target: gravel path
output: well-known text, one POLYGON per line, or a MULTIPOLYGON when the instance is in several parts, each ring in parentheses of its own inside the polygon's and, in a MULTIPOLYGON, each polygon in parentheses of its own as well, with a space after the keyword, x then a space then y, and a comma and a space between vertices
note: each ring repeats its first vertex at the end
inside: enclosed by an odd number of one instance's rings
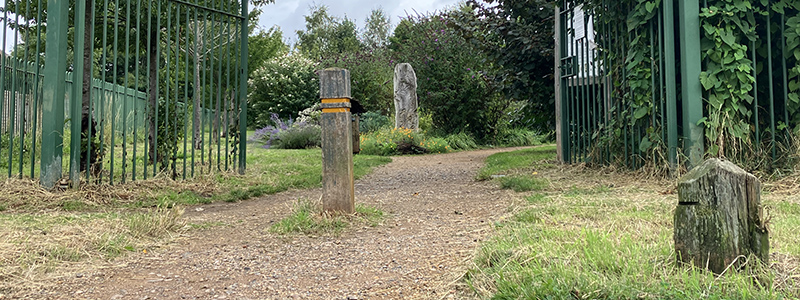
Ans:
POLYGON ((504 214, 515 194, 498 189, 491 183, 474 181, 475 174, 488 155, 510 149, 462 152, 438 155, 395 157, 394 161, 356 182, 356 201, 379 208, 388 213, 384 223, 376 227, 350 228, 338 236, 300 236, 282 237, 268 232, 269 226, 289 214, 293 203, 299 198, 319 199, 321 189, 291 191, 239 203, 224 203, 188 208, 185 216, 190 223, 226 224, 192 231, 163 248, 131 255, 109 267, 76 275, 46 287, 28 297, 52 299, 437 299, 461 298, 454 285, 469 265, 480 242, 492 232, 491 224, 504 214))

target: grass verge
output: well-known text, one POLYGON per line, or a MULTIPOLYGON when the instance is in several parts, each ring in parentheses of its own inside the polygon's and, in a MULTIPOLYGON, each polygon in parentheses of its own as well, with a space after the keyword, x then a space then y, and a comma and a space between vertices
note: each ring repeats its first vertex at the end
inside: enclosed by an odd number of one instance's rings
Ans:
POLYGON ((674 182, 659 180, 643 180, 636 174, 588 170, 580 166, 556 166, 549 162, 552 151, 536 148, 495 155, 488 159, 482 174, 525 174, 516 176, 534 177, 550 183, 511 207, 509 216, 495 224, 495 234, 481 245, 471 267, 464 276, 462 282, 469 292, 487 299, 800 299, 800 243, 800 196, 770 193, 761 197, 771 216, 771 261, 767 264, 756 263, 751 257, 746 268, 718 276, 701 269, 677 264, 672 241, 672 215, 678 199, 673 190, 674 182))
POLYGON ((329 215, 322 212, 321 204, 317 201, 312 201, 304 199, 300 199, 294 205, 290 215, 273 225, 270 229, 271 232, 283 235, 292 234, 318 235, 325 234, 337 234, 352 224, 364 224, 372 227, 377 226, 384 220, 384 213, 379 209, 361 204, 356 204, 356 213, 352 215, 329 215))

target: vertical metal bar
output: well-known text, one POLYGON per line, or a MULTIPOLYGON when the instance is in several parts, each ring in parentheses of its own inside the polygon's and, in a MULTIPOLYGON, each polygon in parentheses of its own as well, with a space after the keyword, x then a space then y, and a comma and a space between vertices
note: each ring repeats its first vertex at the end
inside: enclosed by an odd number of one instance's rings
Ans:
POLYGON ((569 63, 570 55, 571 43, 569 31, 569 24, 570 20, 569 15, 569 8, 566 0, 564 0, 564 11, 561 12, 562 24, 562 30, 561 34, 562 42, 561 50, 564 58, 566 58, 562 67, 562 72, 567 73, 562 75, 562 87, 563 93, 562 100, 565 109, 563 113, 565 116, 564 121, 563 134, 566 138, 564 142, 565 147, 564 151, 565 161, 567 163, 572 163, 573 140, 572 139, 572 110, 571 87, 568 78, 571 66, 569 63))
MULTIPOLYGON (((16 117, 19 111, 16 97, 17 95, 17 85, 20 75, 20 59, 12 56, 11 86, 10 105, 10 123, 9 146, 9 177, 11 177, 14 166, 13 162, 14 142, 15 132, 18 127, 16 121, 16 117)), ((16 50, 18 46, 19 34, 19 27, 14 32, 14 45, 12 49, 16 50)), ((15 23, 19 25, 19 5, 15 5, 15 23)), ((20 164, 22 163, 22 151, 20 150, 19 156, 20 164)), ((20 143, 22 143, 22 135, 19 136, 20 143)))
POLYGON ((697 123, 703 118, 703 110, 702 91, 699 79, 701 71, 699 4, 698 0, 679 1, 681 10, 680 17, 681 62, 682 82, 681 88, 682 94, 682 106, 685 149, 691 167, 701 164, 704 154, 704 128, 697 123))
POLYGON ((774 99, 773 67, 772 51, 771 22, 771 10, 767 8, 767 30, 768 62, 768 83, 769 93, 770 115, 770 119, 771 139, 770 144, 773 162, 773 164, 777 156, 776 149, 776 133, 774 99))
POLYGON ((780 31, 781 35, 781 55, 782 71, 783 87, 784 113, 785 129, 787 136, 791 134, 792 128, 790 125, 789 112, 788 84, 787 70, 787 66, 786 62, 789 57, 786 52, 786 43, 788 42, 785 35, 785 26, 786 22, 785 17, 785 13, 781 13, 780 31))
POLYGON ((579 111, 580 113, 579 96, 579 87, 577 84, 578 73, 577 71, 579 62, 577 58, 577 47, 576 36, 574 32, 574 27, 575 17, 574 8, 570 8, 574 10, 570 14, 570 23, 572 31, 570 35, 571 63, 572 63, 571 70, 573 72, 570 77, 572 109, 572 113, 573 115, 571 120, 572 126, 572 137, 574 145, 573 158, 572 162, 577 162, 580 158, 581 145, 580 128, 580 118, 579 111))
POLYGON ((675 171, 677 167, 677 163, 678 153, 677 149, 678 145, 678 134, 677 93, 677 88, 675 62, 675 47, 674 18, 674 10, 672 1, 664 1, 664 6, 663 13, 665 33, 663 37, 663 41, 665 50, 665 69, 664 76, 666 80, 665 84, 666 92, 667 115, 668 139, 668 157, 671 169, 675 171))
MULTIPOLYGON (((602 25, 603 34, 601 37, 603 43, 601 47, 602 51, 602 90, 601 92, 602 96, 604 136, 610 136, 611 132, 612 132, 609 127, 611 115, 610 110, 611 96, 610 92, 612 88, 610 70, 611 70, 609 53, 609 49, 611 46, 610 38, 611 34, 608 22, 606 20, 602 25)), ((605 145, 603 157, 605 163, 611 163, 610 155, 611 149, 610 142, 606 142, 605 145)), ((603 1, 603 11, 608 11, 608 1, 603 1)))
MULTIPOLYGON (((138 141, 138 130, 139 102, 138 96, 139 92, 139 66, 141 63, 140 49, 141 21, 142 10, 141 7, 141 0, 137 0, 136 26, 137 30, 135 40, 135 57, 136 55, 134 70, 134 91, 133 130, 132 169, 131 178, 134 182, 136 179, 137 155, 138 141)), ((146 138, 145 140, 145 146, 147 143, 146 138)), ((144 165, 146 170, 146 162, 144 165)))
MULTIPOLYGON (((131 0, 127 0, 126 14, 125 51, 125 62, 124 66, 125 70, 125 82, 123 88, 125 92, 125 96, 123 98, 123 119, 122 166, 121 182, 125 184, 127 175, 127 146, 128 148, 127 137, 128 131, 127 120, 130 115, 128 105, 129 99, 136 99, 136 90, 134 86, 133 96, 129 96, 130 91, 128 87, 128 78, 127 74, 129 70, 130 56, 130 27, 131 20, 130 16, 131 8, 131 0)), ((135 150, 136 144, 134 140, 133 147, 135 150)), ((135 159, 132 163, 135 164, 135 159)))
MULTIPOLYGON (((593 125, 593 129, 590 133, 590 137, 592 146, 597 151, 592 151, 592 153, 596 154, 591 157, 594 163, 601 163, 602 149, 597 149, 599 145, 599 139, 602 129, 600 124, 602 123, 601 104, 602 95, 599 89, 600 85, 600 81, 599 77, 600 73, 600 66, 599 47, 595 46, 593 50, 590 46, 590 61, 592 65, 591 70, 592 86, 591 84, 592 91, 593 125), (598 139, 591 139, 595 137, 596 132, 598 139)), ((594 40, 596 46, 599 38, 596 35, 595 20, 597 16, 598 12, 593 9, 591 13, 592 22, 588 23, 592 25, 590 30, 587 29, 587 34, 591 34, 594 40)))
MULTIPOLYGON (((155 133, 153 138, 154 142, 151 150, 153 159, 153 168, 152 175, 154 178, 157 174, 157 166, 159 161, 158 152, 158 142, 159 120, 159 107, 160 87, 160 75, 158 71, 160 68, 160 58, 161 20, 161 1, 158 1, 156 19, 156 65, 156 88, 155 86, 156 100, 153 117, 156 121, 151 125, 156 127, 154 131, 155 133)), ((168 87, 168 78, 167 80, 167 89, 168 87)))
POLYGON ((582 55, 584 55, 584 82, 586 94, 585 102, 586 106, 585 110, 586 112, 586 145, 584 161, 586 162, 590 162, 593 145, 592 135, 594 131, 594 116, 593 112, 594 104, 594 98, 592 80, 593 82, 593 67, 592 69, 593 60, 591 53, 589 35, 590 35, 588 19, 591 12, 585 9, 586 5, 581 7, 584 12, 584 16, 582 21, 584 26, 584 38, 582 55))
MULTIPOLYGON (((19 149, 20 153, 19 172, 19 178, 22 178, 23 173, 25 134, 26 136, 26 123, 28 123, 28 119, 26 116, 26 107, 29 99, 28 94, 29 77, 28 60, 28 39, 29 33, 26 33, 22 36, 23 42, 23 55, 21 61, 21 67, 23 67, 22 74, 22 81, 21 94, 22 98, 20 104, 20 123, 20 139, 19 149)), ((20 26, 25 28, 27 32, 30 18, 29 19, 28 14, 30 3, 26 3, 24 17, 25 25, 20 26)), ((31 161, 33 161, 35 157, 31 156, 31 161)))
POLYGON ((85 10, 86 6, 85 1, 79 0, 76 1, 74 39, 74 47, 72 96, 70 100, 70 127, 71 132, 70 155, 70 178, 72 181, 73 187, 77 187, 79 183, 80 171, 80 155, 81 143, 80 139, 81 123, 82 89, 82 85, 84 73, 84 53, 85 40, 84 40, 86 28, 84 23, 81 17, 86 18, 85 10))
POLYGON ((145 139, 143 153, 144 157, 143 158, 144 162, 143 167, 143 179, 147 180, 147 171, 150 160, 150 153, 153 149, 150 149, 150 141, 151 123, 150 119, 154 117, 151 113, 155 110, 151 106, 149 96, 156 92, 152 90, 150 82, 152 80, 150 77, 151 63, 152 59, 150 59, 150 49, 153 44, 152 37, 153 17, 152 19, 153 11, 153 2, 147 0, 147 13, 148 11, 147 19, 147 46, 145 51, 147 52, 147 65, 145 90, 148 98, 146 101, 145 105, 147 113, 143 119, 144 125, 145 139))
MULTIPOLYGON (((37 128, 39 123, 38 118, 39 115, 38 110, 38 106, 40 99, 39 86, 40 88, 41 74, 40 47, 42 43, 41 34, 42 26, 37 26, 36 33, 36 38, 35 63, 34 65, 36 69, 34 78, 35 82, 34 87, 33 112, 33 121, 34 127, 32 130, 31 164, 31 178, 35 178, 34 174, 35 168, 36 157, 37 128)), ((42 4, 42 0, 38 0, 37 12, 37 16, 36 20, 41 20, 43 7, 42 4)), ((76 7, 76 15, 80 12, 81 7, 76 7)), ((0 103, 0 112, 2 112, 2 106, 0 103)), ((2 126, 0 126, 0 134, 2 130, 2 126)), ((76 33, 78 32, 78 28, 76 27, 76 33)), ((0 96, 0 100, 4 97, 0 96)), ((72 179, 76 177, 71 177, 72 179)))
MULTIPOLYGON (((9 126, 8 125, 7 120, 4 114, 7 108, 11 111, 10 107, 6 107, 6 88, 5 84, 6 80, 6 70, 8 66, 8 62, 9 56, 5 55, 0 55, 0 93, 2 93, 2 101, 0 101, 0 134, 5 133, 9 126)), ((6 48, 7 36, 8 30, 3 30, 2 47, 2 53, 7 53, 6 48)), ((8 25, 8 11, 4 9, 3 12, 3 17, 2 21, 7 29, 8 25)), ((9 178, 11 175, 11 169, 10 158, 7 166, 9 178)))
POLYGON ((759 120, 759 116, 760 110, 759 111, 758 88, 758 78, 757 65, 756 44, 754 40, 751 43, 752 69, 754 79, 753 92, 754 99, 753 106, 753 110, 755 130, 756 147, 760 150, 761 143, 760 140, 761 136, 759 120))
MULTIPOLYGON (((231 167, 234 171, 238 171, 238 154, 239 144, 237 139, 240 137, 240 131, 238 127, 238 117, 240 116, 238 112, 240 110, 239 91, 238 87, 241 79, 240 70, 240 48, 235 47, 241 43, 240 34, 236 35, 240 32, 240 20, 234 18, 232 22, 234 25, 233 34, 234 38, 232 42, 233 44, 232 52, 233 72, 233 83, 231 87, 231 122, 229 126, 233 132, 233 140, 235 144, 231 145, 232 149, 228 154, 231 158, 231 167)), ((236 13, 236 7, 233 7, 234 13, 236 13)))
MULTIPOLYGON (((86 156, 85 177, 88 182, 91 172, 90 166, 92 159, 91 159, 93 135, 95 134, 92 120, 94 120, 94 102, 91 95, 95 95, 98 94, 93 91, 94 76, 89 76, 89 87, 87 91, 89 95, 87 96, 88 106, 88 110, 87 117, 89 122, 87 124, 86 151, 85 149, 86 156)), ((95 20, 92 20, 92 24, 96 20, 97 16, 95 6, 96 2, 92 1, 92 7, 86 8, 91 10, 91 15, 95 20)), ((90 33, 92 38, 92 42, 94 42, 94 27, 90 28, 84 28, 90 33)), ((90 62, 88 70, 84 70, 84 72, 89 72, 89 74, 93 74, 93 64, 90 62)), ((78 139, 82 139, 80 132, 77 136, 78 139)), ((83 99, 83 95, 81 95, 81 102, 83 99)), ((91 49, 94 49, 94 45, 92 45, 91 49)), ((93 51, 89 54, 93 56, 93 51)), ((72 136, 76 138, 76 134, 72 136)), ((83 152, 85 150, 79 149, 83 152)), ((82 120, 81 121, 81 127, 82 125, 82 120)), ((81 119, 83 115, 81 114, 81 119)))
POLYGON ((175 106, 173 110, 174 117, 168 117, 168 120, 172 127, 173 137, 174 140, 170 143, 174 143, 173 148, 171 167, 172 169, 172 176, 174 180, 177 173, 177 158, 178 142, 177 138, 178 116, 178 110, 180 102, 178 101, 179 97, 179 77, 178 69, 180 46, 180 4, 175 3, 176 14, 175 12, 175 58, 174 63, 175 67, 174 70, 175 74, 173 78, 175 83, 174 92, 174 100, 175 106))
MULTIPOLYGON (((207 90, 211 87, 206 85, 210 77, 208 74, 210 70, 209 58, 205 55, 210 55, 210 51, 206 52, 206 46, 208 46, 208 32, 214 28, 209 28, 209 15, 206 11, 203 14, 203 34, 201 46, 202 50, 202 78, 201 101, 202 105, 201 114, 201 131, 200 129, 201 136, 205 136, 205 128, 209 121, 207 111, 211 101, 206 102, 207 95, 211 95, 207 90)), ((205 156, 206 158, 205 151, 206 146, 211 147, 211 136, 209 132, 208 139, 203 138, 201 150, 201 165, 206 163, 205 156)), ((210 166, 211 158, 209 149, 209 157, 208 162, 210 166)))
MULTIPOLYGON (((191 159, 191 176, 194 177, 195 173, 195 160, 197 140, 196 139, 197 135, 195 134, 199 129, 197 120, 199 120, 198 112, 201 112, 202 107, 199 108, 193 107, 192 118, 192 136, 191 159)), ((200 53, 198 47, 198 39, 202 39, 199 35, 198 9, 195 6, 194 11, 194 42, 193 46, 194 52, 194 57, 196 62, 193 67, 195 68, 194 73, 199 75, 200 61, 200 53)), ((202 99, 199 94, 201 82, 197 82, 200 78, 193 76, 193 98, 198 99, 202 99)), ((201 106, 202 100, 198 101, 193 101, 193 105, 201 106)))
MULTIPOLYGON (((649 22, 650 53, 651 81, 651 97, 652 101, 651 106, 653 108, 651 112, 651 125, 655 130, 656 126, 656 120, 657 108, 656 103, 661 100, 658 99, 658 95, 656 92, 656 80, 655 49, 656 45, 655 44, 653 20, 651 19, 649 22)), ((655 159, 655 157, 652 158, 655 159)))
MULTIPOLYGON (((629 158, 630 158, 628 150, 628 130, 630 122, 628 118, 632 116, 632 112, 630 112, 630 99, 627 99, 628 95, 625 90, 628 84, 627 79, 627 73, 626 68, 622 68, 622 74, 621 80, 620 101, 621 103, 620 108, 625 107, 627 112, 627 116, 621 116, 623 122, 623 134, 625 162, 625 167, 630 167, 629 158)), ((627 55, 625 47, 627 43, 627 35, 620 28, 621 24, 617 24, 617 29, 620 34, 620 45, 621 61, 624 62, 627 55)))
MULTIPOLYGON (((660 136, 663 144, 668 140, 666 134, 666 128, 665 117, 666 113, 665 104, 666 103, 664 87, 665 83, 664 72, 665 67, 663 38, 664 34, 663 29, 663 14, 657 14, 657 37, 655 40, 658 45, 658 81, 659 99, 660 122, 659 126, 661 130, 660 136)), ((662 2, 662 5, 669 5, 666 3, 662 2)), ((669 162, 669 155, 668 160, 669 162)))
MULTIPOLYGON (((214 65, 214 43, 215 25, 214 27, 216 17, 214 14, 210 14, 210 27, 209 41, 212 43, 209 47, 208 55, 210 56, 208 63, 208 78, 209 82, 207 82, 209 91, 208 94, 210 111, 213 111, 214 105, 215 88, 213 79, 215 74, 214 65)), ((214 139, 213 138, 214 126, 212 120, 213 116, 209 114, 208 119, 209 136, 208 134, 208 161, 209 167, 208 171, 211 171, 213 163, 213 155, 212 157, 214 139)))
POLYGON ((190 15, 190 8, 186 6, 185 31, 185 41, 185 49, 186 47, 184 65, 185 63, 184 78, 184 113, 183 140, 184 144, 183 151, 183 167, 182 178, 186 180, 187 166, 187 140, 188 118, 189 96, 188 90, 190 74, 189 71, 189 51, 190 47, 189 43, 190 35, 189 36, 190 23, 189 19, 190 15))
POLYGON ((222 41, 224 16, 219 15, 219 24, 220 26, 219 31, 220 35, 215 39, 219 39, 219 47, 217 48, 218 58, 217 68, 218 68, 216 84, 221 85, 216 88, 217 95, 216 104, 216 111, 215 115, 216 129, 215 137, 217 142, 217 171, 221 170, 221 138, 220 138, 222 122, 222 114, 221 109, 223 100, 222 96, 223 88, 221 87, 223 71, 222 67, 223 57, 222 47, 223 49, 222 41))
MULTIPOLYGON (((106 100, 108 96, 108 79, 107 75, 108 55, 108 45, 107 41, 108 33, 108 6, 109 0, 104 0, 103 19, 103 40, 102 44, 103 54, 103 63, 101 69, 101 89, 98 106, 100 107, 98 114, 97 112, 100 128, 98 137, 99 141, 100 153, 105 153, 105 146, 104 139, 105 135, 106 111, 106 100)), ((102 183, 102 172, 98 172, 98 181, 102 183)))
POLYGON ((44 90, 43 97, 43 128, 40 182, 46 188, 52 188, 62 175, 62 152, 64 120, 64 100, 66 75, 65 71, 67 63, 66 58, 68 38, 67 32, 68 20, 68 1, 48 0, 48 9, 47 22, 48 26, 46 35, 47 35, 44 90))
POLYGON ((225 101, 224 113, 225 151, 225 170, 228 171, 229 169, 229 148, 230 125, 229 115, 230 107, 229 100, 232 104, 233 98, 228 98, 232 93, 233 89, 230 84, 230 80, 231 74, 230 69, 231 59, 230 61, 231 55, 230 47, 231 41, 231 31, 230 31, 233 21, 230 17, 226 17, 227 29, 226 39, 227 39, 225 52, 227 53, 226 58, 226 85, 227 89, 225 91, 226 95, 222 99, 230 99, 225 101))
MULTIPOLYGON (((171 75, 170 53, 171 47, 171 32, 172 28, 171 25, 172 17, 171 19, 170 1, 166 1, 166 17, 167 23, 166 27, 165 56, 165 66, 166 70, 165 74, 164 111, 164 125, 163 131, 166 135, 168 133, 172 118, 170 118, 169 112, 171 103, 176 100, 170 100, 170 90, 173 77, 171 75)), ((167 169, 172 165, 167 161, 162 163, 162 169, 167 169)), ((174 141, 167 139, 161 143, 173 143, 174 141)), ((164 153, 165 156, 168 153, 164 153)))
POLYGON ((119 80, 118 75, 118 47, 119 25, 119 3, 117 2, 114 9, 114 24, 113 67, 112 92, 110 121, 111 125, 110 130, 110 143, 109 147, 110 157, 110 161, 109 184, 113 185, 114 173, 114 161, 116 145, 115 140, 116 132, 117 104, 119 80))
POLYGON ((555 74, 554 79, 554 84, 556 111, 556 137, 557 157, 562 163, 566 163, 567 161, 564 156, 564 144, 566 140, 564 133, 566 132, 564 124, 565 119, 563 113, 565 110, 564 108, 562 84, 561 60, 564 56, 562 54, 562 45, 563 41, 561 37, 562 32, 561 7, 560 5, 554 5, 554 41, 555 39, 554 60, 555 64, 554 69, 555 74))

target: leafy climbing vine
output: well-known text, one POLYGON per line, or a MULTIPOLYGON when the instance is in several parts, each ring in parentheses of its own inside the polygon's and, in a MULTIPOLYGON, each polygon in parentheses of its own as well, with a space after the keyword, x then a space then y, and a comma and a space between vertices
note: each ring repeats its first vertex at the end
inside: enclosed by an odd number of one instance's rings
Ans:
MULTIPOLYGON (((794 66, 789 68, 788 73, 788 93, 787 98, 791 101, 788 101, 788 108, 790 113, 793 117, 793 122, 797 126, 794 130, 796 134, 800 131, 800 64, 797 63, 800 61, 800 14, 787 18, 784 34, 786 38, 786 58, 790 63, 794 62, 794 66)), ((796 11, 800 11, 800 4, 796 1, 791 2, 793 6, 789 6, 789 1, 782 1, 775 4, 775 11, 781 13, 786 13, 788 9, 792 8, 796 11)))
POLYGON ((720 0, 700 12, 702 41, 701 46, 702 58, 706 63, 699 79, 707 95, 707 116, 700 121, 706 126, 705 134, 708 142, 707 153, 713 156, 725 155, 726 140, 734 143, 730 149, 737 149, 736 141, 749 140, 750 132, 749 121, 753 113, 751 109, 754 99, 752 93, 755 82, 752 66, 753 62, 748 56, 749 43, 756 40, 755 29, 755 14, 759 13, 748 0, 720 0))
MULTIPOLYGON (((705 128, 706 156, 730 158, 748 169, 770 169, 774 166, 800 161, 797 150, 800 145, 800 17, 800 0, 706 0, 699 12, 702 70, 699 80, 703 89, 704 115, 699 124, 705 128), (766 152, 776 146, 783 152, 770 159, 766 152)), ((653 55, 653 50, 665 46, 658 41, 664 37, 653 31, 653 25, 658 23, 665 2, 658 0, 577 0, 572 3, 593 14, 595 27, 607 32, 598 33, 598 47, 602 53, 605 76, 612 83, 611 94, 613 104, 607 116, 609 122, 591 136, 596 148, 605 147, 613 152, 624 149, 625 153, 631 153, 630 140, 634 135, 640 161, 659 167, 666 158, 664 127, 677 120, 660 119, 664 114, 659 93, 665 89, 661 81, 654 86, 655 78, 663 78, 664 74, 659 68, 664 58, 660 55, 653 55)))

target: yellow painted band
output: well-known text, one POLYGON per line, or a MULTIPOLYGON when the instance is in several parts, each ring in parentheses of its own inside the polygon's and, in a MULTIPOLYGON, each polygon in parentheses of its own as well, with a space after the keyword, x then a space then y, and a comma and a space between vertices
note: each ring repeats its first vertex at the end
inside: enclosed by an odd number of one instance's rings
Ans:
POLYGON ((321 99, 322 103, 349 103, 350 101, 350 99, 346 98, 331 98, 329 99, 321 99))
POLYGON ((337 113, 344 112, 348 112, 351 110, 348 108, 323 108, 322 111, 322 113, 337 113))

